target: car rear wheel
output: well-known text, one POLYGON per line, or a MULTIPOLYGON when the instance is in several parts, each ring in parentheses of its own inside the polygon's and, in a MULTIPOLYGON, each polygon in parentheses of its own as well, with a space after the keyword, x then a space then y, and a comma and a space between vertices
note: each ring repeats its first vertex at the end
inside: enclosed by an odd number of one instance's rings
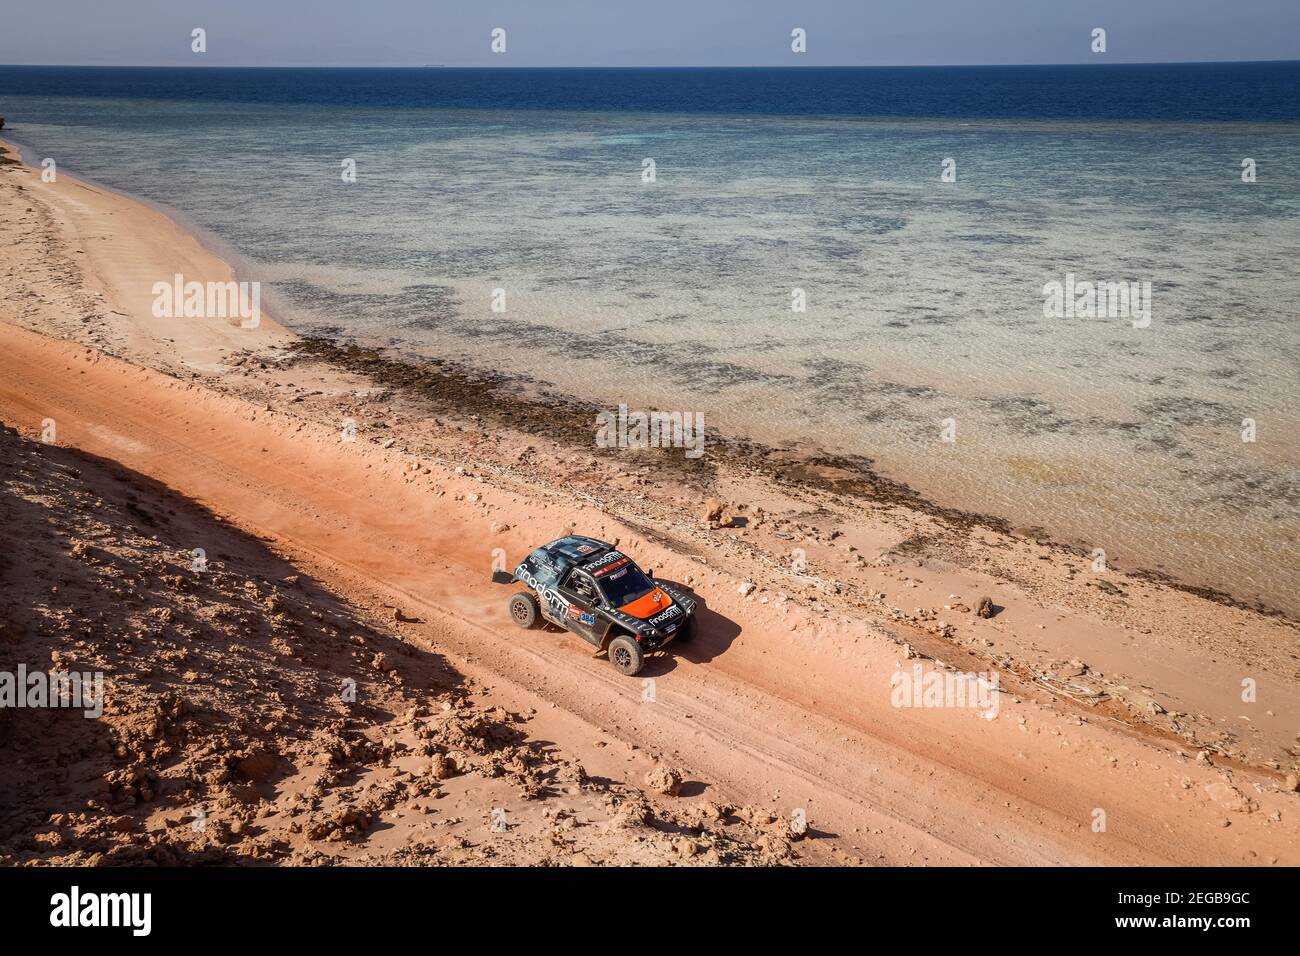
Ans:
POLYGON ((607 653, 610 661, 619 672, 628 676, 634 675, 640 671, 644 663, 644 655, 639 645, 630 636, 617 636, 610 642, 607 653))
POLYGON ((517 625, 526 629, 534 626, 540 614, 539 606, 535 597, 530 592, 517 592, 510 598, 509 607, 511 617, 517 625))

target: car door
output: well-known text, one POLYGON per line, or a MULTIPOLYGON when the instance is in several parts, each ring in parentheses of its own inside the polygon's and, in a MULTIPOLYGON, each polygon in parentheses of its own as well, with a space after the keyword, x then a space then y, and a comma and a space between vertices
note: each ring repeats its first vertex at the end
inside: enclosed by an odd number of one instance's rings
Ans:
POLYGON ((601 617, 595 613, 599 599, 598 592, 594 582, 587 574, 579 569, 574 568, 562 579, 559 589, 562 596, 569 604, 567 627, 591 643, 599 646, 602 634, 601 617))

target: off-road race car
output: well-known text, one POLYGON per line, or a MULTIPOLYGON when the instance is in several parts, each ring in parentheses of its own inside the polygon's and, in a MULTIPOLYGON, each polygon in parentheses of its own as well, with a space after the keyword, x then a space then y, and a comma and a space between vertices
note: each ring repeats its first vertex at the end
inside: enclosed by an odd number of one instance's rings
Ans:
POLYGON ((533 628, 541 618, 574 633, 606 653, 613 666, 625 675, 634 675, 642 669, 646 655, 664 647, 670 640, 687 640, 695 627, 696 600, 677 588, 654 581, 652 573, 643 572, 632 559, 607 542, 571 534, 533 550, 513 572, 497 571, 492 579, 499 583, 523 582, 530 590, 517 591, 509 600, 510 617, 523 628, 533 628))

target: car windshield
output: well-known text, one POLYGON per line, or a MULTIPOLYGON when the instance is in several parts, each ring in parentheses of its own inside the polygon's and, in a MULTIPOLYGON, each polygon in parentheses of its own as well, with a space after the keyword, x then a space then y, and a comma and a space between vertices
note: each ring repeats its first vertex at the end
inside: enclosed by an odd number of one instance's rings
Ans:
POLYGON ((619 608, 644 596, 654 590, 654 585, 636 565, 630 562, 598 578, 598 584, 606 600, 614 607, 619 608))

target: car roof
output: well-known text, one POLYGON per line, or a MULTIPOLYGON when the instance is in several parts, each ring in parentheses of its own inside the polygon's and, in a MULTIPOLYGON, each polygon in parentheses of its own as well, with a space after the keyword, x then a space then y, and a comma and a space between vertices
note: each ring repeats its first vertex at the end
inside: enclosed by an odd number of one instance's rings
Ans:
POLYGON ((578 535, 570 535, 555 540, 537 549, 534 553, 543 552, 553 564, 566 570, 573 565, 590 561, 613 549, 614 545, 594 538, 578 535))

